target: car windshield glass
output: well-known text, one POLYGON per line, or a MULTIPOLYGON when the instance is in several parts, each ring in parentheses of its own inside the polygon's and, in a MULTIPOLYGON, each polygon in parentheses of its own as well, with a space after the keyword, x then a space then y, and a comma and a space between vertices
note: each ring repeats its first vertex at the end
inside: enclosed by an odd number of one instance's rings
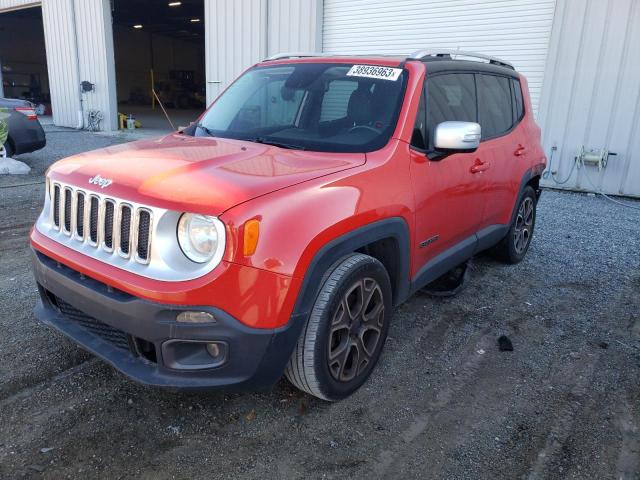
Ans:
POLYGON ((386 144, 394 130, 406 83, 406 73, 399 68, 346 64, 312 63, 294 64, 253 68, 236 80, 211 107, 191 133, 197 136, 211 136, 244 140, 273 145, 285 148, 334 152, 366 152, 378 149, 386 144))

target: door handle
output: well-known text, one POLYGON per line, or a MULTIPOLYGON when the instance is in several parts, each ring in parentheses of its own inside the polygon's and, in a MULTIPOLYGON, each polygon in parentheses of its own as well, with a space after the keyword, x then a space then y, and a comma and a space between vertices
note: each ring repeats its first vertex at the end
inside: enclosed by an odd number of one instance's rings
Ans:
POLYGON ((521 156, 525 154, 526 153, 526 149, 523 145, 519 144, 518 145, 515 151, 514 152, 514 156, 521 156))
POLYGON ((490 168, 490 163, 488 162, 484 162, 478 158, 475 161, 474 166, 473 164, 470 168, 470 172, 474 174, 477 173, 485 171, 490 168))

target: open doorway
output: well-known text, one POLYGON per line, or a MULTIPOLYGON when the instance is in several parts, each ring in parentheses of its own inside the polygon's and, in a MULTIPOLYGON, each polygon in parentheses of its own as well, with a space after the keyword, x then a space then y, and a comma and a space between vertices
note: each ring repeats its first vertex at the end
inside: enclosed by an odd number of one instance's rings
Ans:
POLYGON ((198 117, 205 108, 206 100, 204 21, 204 0, 113 0, 113 25, 118 111, 126 117, 132 115, 139 123, 140 129, 151 133, 171 131, 172 127, 167 120, 158 101, 164 106, 175 128, 187 125, 198 117), (157 96, 152 93, 152 87, 157 96))
POLYGON ((0 97, 29 100, 37 106, 36 111, 40 117, 51 115, 51 105, 44 34, 41 7, 31 7, 18 10, 0 13, 0 76, 1 82, 0 97))

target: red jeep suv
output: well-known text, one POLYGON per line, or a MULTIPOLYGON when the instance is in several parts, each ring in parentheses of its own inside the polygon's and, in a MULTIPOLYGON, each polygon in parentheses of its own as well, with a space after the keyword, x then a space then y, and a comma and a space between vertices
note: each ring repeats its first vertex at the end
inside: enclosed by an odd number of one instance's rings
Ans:
POLYGON ((150 385, 175 388, 253 389, 273 385, 283 374, 298 388, 326 400, 343 399, 363 384, 379 360, 395 306, 482 250, 492 248, 505 262, 516 263, 524 258, 532 238, 540 176, 546 162, 540 143, 540 131, 533 118, 526 80, 507 62, 475 54, 422 51, 408 57, 295 55, 271 57, 244 72, 190 128, 166 136, 80 154, 55 163, 47 173, 44 209, 32 231, 33 267, 41 298, 35 315, 135 380, 150 385))

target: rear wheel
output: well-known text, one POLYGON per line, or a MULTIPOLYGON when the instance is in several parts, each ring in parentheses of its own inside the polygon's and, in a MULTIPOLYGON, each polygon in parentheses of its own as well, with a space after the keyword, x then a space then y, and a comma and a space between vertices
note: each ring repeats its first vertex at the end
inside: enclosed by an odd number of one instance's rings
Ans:
POLYGON ((387 335, 391 313, 391 289, 389 277, 383 265, 373 257, 354 253, 337 264, 325 279, 303 332, 285 371, 287 379, 299 389, 325 400, 334 401, 347 397, 364 383, 377 363, 387 335))
POLYGON ((520 198, 517 208, 516 215, 514 219, 507 235, 493 250, 497 257, 507 263, 514 264, 519 262, 525 257, 531 242, 535 225, 536 211, 536 195, 534 189, 530 186, 526 186, 520 198))
POLYGON ((9 139, 8 138, 6 142, 4 145, 5 154, 7 158, 12 158, 14 152, 13 148, 9 139))

